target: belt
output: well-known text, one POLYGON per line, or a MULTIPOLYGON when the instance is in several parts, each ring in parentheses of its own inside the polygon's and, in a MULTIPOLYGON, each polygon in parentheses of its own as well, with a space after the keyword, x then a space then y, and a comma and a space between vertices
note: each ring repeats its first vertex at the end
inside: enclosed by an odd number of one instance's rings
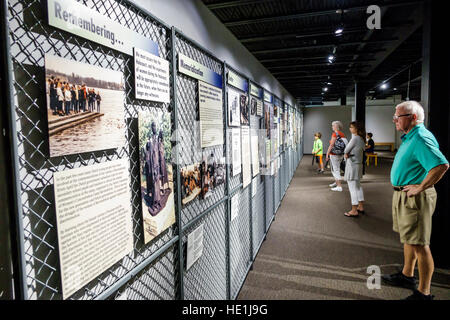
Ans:
POLYGON ((398 187, 394 186, 393 185, 393 189, 396 191, 401 191, 405 188, 402 186, 398 187))

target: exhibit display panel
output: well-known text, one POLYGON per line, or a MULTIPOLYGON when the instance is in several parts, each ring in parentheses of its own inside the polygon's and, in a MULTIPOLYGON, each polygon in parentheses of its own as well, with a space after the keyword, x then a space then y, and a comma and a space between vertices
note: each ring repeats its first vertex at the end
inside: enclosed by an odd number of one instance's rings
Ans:
MULTIPOLYGON (((285 115, 284 102, 274 96, 183 34, 126 0, 85 1, 65 0, 7 0, 6 26, 9 36, 3 45, 7 50, 6 80, 9 86, 4 89, 9 101, 8 110, 13 145, 10 149, 15 179, 10 185, 16 196, 17 252, 12 253, 18 269, 20 287, 15 288, 17 298, 35 300, 80 300, 103 299, 133 300, 172 299, 235 299, 263 241, 290 180, 301 158, 298 145, 295 160, 288 159, 280 123, 275 127, 274 121, 285 115), (238 131, 235 141, 240 161, 236 173, 227 159, 234 149, 232 141, 226 132, 238 131), (266 102, 270 109, 266 119, 264 112, 266 102), (228 112, 235 99, 234 114, 228 112), (276 116, 273 109, 274 101, 278 107, 276 116), (242 136, 248 142, 242 149, 242 136), (269 163, 264 169, 267 151, 269 163)), ((298 133, 304 128, 299 120, 298 133)))

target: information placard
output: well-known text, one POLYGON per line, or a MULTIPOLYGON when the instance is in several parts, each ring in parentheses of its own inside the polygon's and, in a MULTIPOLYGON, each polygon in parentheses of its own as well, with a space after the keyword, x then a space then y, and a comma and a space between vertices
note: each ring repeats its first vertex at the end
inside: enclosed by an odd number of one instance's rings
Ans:
POLYGON ((222 94, 222 90, 216 87, 201 81, 199 81, 198 89, 199 93, 199 107, 200 123, 201 145, 202 148, 218 145, 223 145, 223 127, 222 94))
POLYGON ((249 128, 247 127, 243 127, 241 128, 242 150, 242 170, 243 184, 243 188, 244 188, 250 184, 252 178, 251 167, 250 146, 250 135, 249 128))
POLYGON ((159 57, 158 44, 150 39, 139 34, 110 19, 106 16, 74 0, 47 0, 48 20, 49 25, 84 38, 129 55, 133 55, 133 47, 138 47, 159 57))
POLYGON ((65 299, 74 293, 133 250, 132 213, 130 204, 131 196, 129 185, 129 174, 128 165, 129 161, 127 158, 59 172, 54 173, 54 187, 56 212, 63 299, 65 299))
POLYGON ((251 153, 252 159, 252 169, 253 177, 254 177, 259 174, 260 169, 259 166, 259 146, 258 135, 256 134, 252 134, 251 139, 251 145, 252 155, 251 153))
POLYGON ((212 70, 192 59, 182 54, 178 54, 178 71, 196 79, 206 82, 219 88, 223 88, 222 80, 222 76, 212 70))
POLYGON ((240 173, 241 173, 241 133, 239 128, 234 128, 230 130, 231 140, 231 148, 232 170, 232 175, 233 177, 240 173))
POLYGON ((248 90, 248 81, 230 70, 228 73, 227 83, 245 92, 249 91, 248 90))
POLYGON ((256 195, 257 191, 257 188, 258 178, 256 177, 252 179, 252 198, 256 195))
POLYGON ((143 50, 134 47, 135 86, 135 98, 140 99, 166 103, 170 103, 170 84, 169 63, 168 61, 143 50))
POLYGON ((186 270, 189 270, 194 263, 202 256, 203 250, 203 244, 204 224, 202 224, 187 236, 187 255, 186 270))
POLYGON ((231 221, 232 221, 237 217, 239 213, 239 209, 238 194, 235 194, 231 199, 231 221))

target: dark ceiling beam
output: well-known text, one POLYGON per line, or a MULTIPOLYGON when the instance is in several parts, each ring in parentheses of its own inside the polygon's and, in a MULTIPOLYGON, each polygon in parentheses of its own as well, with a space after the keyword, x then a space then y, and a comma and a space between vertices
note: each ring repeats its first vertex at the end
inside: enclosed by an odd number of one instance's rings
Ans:
POLYGON ((270 72, 276 77, 282 75, 299 75, 304 74, 308 75, 323 74, 331 75, 334 73, 343 73, 350 69, 353 73, 357 73, 359 74, 363 73, 363 69, 365 69, 370 66, 365 66, 367 67, 358 67, 348 68, 336 69, 330 68, 332 69, 317 70, 313 70, 307 71, 303 70, 299 71, 286 71, 270 72))
MULTIPOLYGON (((243 43, 261 42, 265 41, 295 38, 299 39, 300 38, 316 37, 334 35, 335 29, 327 27, 327 28, 316 29, 309 32, 305 32, 289 33, 289 34, 278 32, 280 33, 274 33, 269 35, 265 34, 261 35, 254 35, 249 37, 243 38, 238 38, 239 41, 243 43)), ((344 34, 354 33, 367 32, 367 26, 361 26, 347 27, 346 25, 344 34)), ((395 29, 401 26, 410 25, 414 23, 408 20, 401 23, 399 22, 394 25, 387 26, 383 25, 382 31, 395 29)))
MULTIPOLYGON (((223 22, 225 26, 230 27, 252 24, 264 23, 271 22, 278 22, 282 20, 289 20, 307 18, 311 17, 329 15, 336 14, 340 14, 339 10, 344 9, 344 14, 354 12, 367 11, 368 5, 363 6, 345 8, 339 7, 330 8, 323 10, 304 12, 296 14, 286 15, 282 15, 259 18, 251 18, 243 20, 231 21, 227 22, 223 22)), ((415 5, 423 3, 423 1, 400 1, 400 0, 393 3, 388 3, 388 4, 383 1, 375 1, 370 5, 377 5, 383 8, 388 7, 393 7, 415 5)))
MULTIPOLYGON (((301 57, 301 56, 285 58, 285 57, 276 58, 262 59, 258 60, 262 63, 268 63, 273 62, 288 61, 305 60, 326 59, 330 53, 323 53, 325 54, 319 56, 301 57)), ((386 51, 386 49, 377 49, 375 50, 370 50, 363 52, 359 52, 359 54, 374 54, 374 53, 386 51)), ((339 52, 335 54, 339 57, 337 58, 349 57, 353 57, 355 53, 339 53, 339 52)))
POLYGON ((331 73, 327 73, 325 74, 309 75, 305 76, 299 75, 301 76, 283 77, 276 77, 278 81, 287 80, 297 79, 310 78, 328 78, 328 76, 337 77, 348 77, 357 76, 360 74, 356 73, 339 73, 335 74, 331 73))
POLYGON ((279 66, 280 65, 274 66, 266 66, 267 69, 272 70, 288 68, 308 67, 323 66, 327 65, 331 66, 336 65, 345 65, 351 63, 351 62, 355 64, 363 64, 367 65, 367 62, 374 61, 376 61, 373 59, 367 59, 363 60, 355 61, 350 60, 344 61, 337 61, 332 63, 326 62, 317 63, 303 64, 295 64, 279 66))
POLYGON ((263 2, 274 2, 274 0, 251 0, 245 1, 242 0, 238 1, 226 1, 218 3, 214 3, 208 4, 206 5, 208 9, 212 10, 228 8, 247 5, 259 4, 263 2))
POLYGON ((384 43, 389 42, 396 41, 399 39, 397 38, 388 38, 390 39, 376 40, 364 40, 347 42, 335 43, 321 44, 315 45, 303 46, 287 48, 267 49, 265 50, 252 50, 248 48, 249 51, 253 54, 264 54, 269 53, 286 52, 311 49, 318 48, 332 47, 337 46, 356 45, 364 43, 374 44, 377 43, 384 43))

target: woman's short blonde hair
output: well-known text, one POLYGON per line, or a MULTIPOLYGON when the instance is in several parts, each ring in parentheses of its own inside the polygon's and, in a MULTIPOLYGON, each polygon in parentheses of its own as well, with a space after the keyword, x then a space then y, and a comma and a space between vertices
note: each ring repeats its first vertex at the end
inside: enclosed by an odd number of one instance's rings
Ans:
POLYGON ((343 126, 341 122, 339 121, 333 121, 332 124, 332 126, 336 125, 338 126, 338 130, 341 130, 339 131, 343 130, 343 126))

